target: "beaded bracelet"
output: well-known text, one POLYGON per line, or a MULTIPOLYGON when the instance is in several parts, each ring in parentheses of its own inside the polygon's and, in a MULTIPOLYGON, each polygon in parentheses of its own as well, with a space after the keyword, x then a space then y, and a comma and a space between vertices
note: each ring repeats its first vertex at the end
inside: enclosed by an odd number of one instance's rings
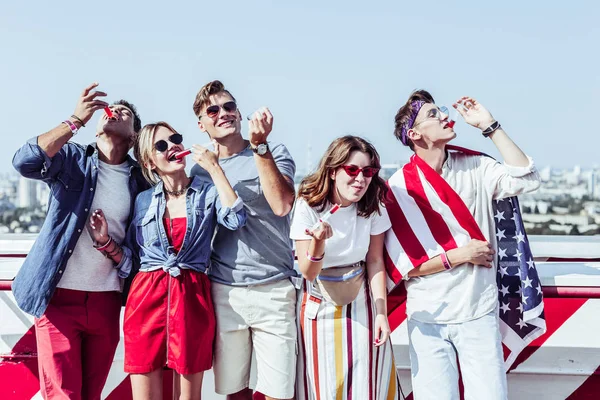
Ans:
POLYGON ((452 265, 450 263, 447 256, 446 252, 444 252, 440 254, 440 255, 442 263, 445 269, 448 270, 452 269, 452 265))
POLYGON ((319 262, 323 260, 325 254, 324 254, 319 257, 315 257, 309 254, 308 250, 307 249, 306 255, 307 259, 312 262, 319 262))
POLYGON ((108 252, 108 251, 106 252, 107 256, 108 257, 112 258, 119 254, 123 251, 121 247, 120 246, 115 244, 115 247, 112 251, 108 252))

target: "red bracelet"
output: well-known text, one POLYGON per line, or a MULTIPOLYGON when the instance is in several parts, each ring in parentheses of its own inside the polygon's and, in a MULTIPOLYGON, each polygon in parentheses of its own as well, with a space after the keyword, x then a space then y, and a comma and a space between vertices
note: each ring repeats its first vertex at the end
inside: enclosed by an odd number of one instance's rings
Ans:
POLYGON ((448 270, 452 269, 452 266, 449 261, 447 256, 446 252, 442 252, 440 255, 442 263, 445 269, 448 270))
POLYGON ((324 256, 324 254, 319 257, 315 257, 309 254, 308 250, 307 249, 306 255, 307 259, 312 262, 319 262, 323 260, 324 256))
POLYGON ((106 250, 112 241, 112 237, 110 236, 109 235, 109 240, 103 245, 98 247, 94 246, 98 251, 101 251, 106 250))

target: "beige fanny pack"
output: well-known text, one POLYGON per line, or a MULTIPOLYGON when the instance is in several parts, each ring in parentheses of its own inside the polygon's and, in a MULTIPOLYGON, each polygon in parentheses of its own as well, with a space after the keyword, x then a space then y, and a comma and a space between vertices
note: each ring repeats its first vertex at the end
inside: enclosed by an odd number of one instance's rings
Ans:
POLYGON ((364 260, 348 266, 332 267, 323 269, 316 280, 319 289, 324 298, 337 306, 343 306, 348 304, 355 300, 362 286, 364 280, 365 264, 364 260))

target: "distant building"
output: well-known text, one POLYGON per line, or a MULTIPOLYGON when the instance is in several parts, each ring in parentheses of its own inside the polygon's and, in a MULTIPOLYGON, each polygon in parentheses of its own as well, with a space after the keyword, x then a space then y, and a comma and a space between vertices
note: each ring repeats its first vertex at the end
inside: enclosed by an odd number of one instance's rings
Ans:
POLYGON ((588 225, 595 222, 594 218, 584 215, 574 215, 552 214, 535 214, 523 213, 522 215, 523 221, 531 223, 544 223, 549 221, 553 221, 556 223, 564 225, 588 225))
POLYGON ((37 200, 37 181, 22 177, 19 179, 18 192, 18 207, 23 208, 33 208, 38 206, 39 204, 37 200))
POLYGON ((550 166, 546 166, 539 171, 540 177, 543 182, 547 182, 551 180, 552 174, 552 170, 550 166))
POLYGON ((401 168, 403 164, 397 163, 399 164, 383 164, 379 173, 379 176, 385 180, 388 180, 395 172, 401 168))
POLYGON ((36 200, 38 205, 42 207, 46 207, 48 205, 49 197, 49 189, 48 185, 44 184, 44 183, 36 181, 36 200))
POLYGON ((597 194, 597 172, 594 170, 592 170, 588 178, 588 193, 591 199, 595 199, 597 194))
POLYGON ((542 201, 538 201, 535 206, 540 214, 547 214, 551 205, 549 202, 542 201))

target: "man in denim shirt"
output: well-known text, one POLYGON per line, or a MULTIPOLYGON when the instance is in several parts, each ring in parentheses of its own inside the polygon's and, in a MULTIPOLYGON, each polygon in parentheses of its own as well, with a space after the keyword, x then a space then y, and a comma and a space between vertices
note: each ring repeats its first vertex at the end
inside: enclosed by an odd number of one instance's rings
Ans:
POLYGON ((104 113, 97 124, 97 143, 84 146, 67 141, 90 120, 95 111, 109 106, 101 98, 107 94, 93 89, 99 84, 95 83, 84 89, 72 116, 50 131, 30 140, 15 153, 12 164, 24 177, 41 180, 48 184, 51 191, 45 223, 13 283, 13 293, 20 308, 36 317, 35 321, 41 391, 43 398, 99 399, 108 375, 119 339, 119 318, 121 306, 121 282, 113 262, 94 249, 92 239, 85 227, 90 211, 99 208, 110 209, 111 235, 116 240, 123 241, 136 195, 148 187, 135 161, 127 154, 133 143, 135 134, 142 126, 134 105, 122 100, 110 106, 112 117, 104 113))

